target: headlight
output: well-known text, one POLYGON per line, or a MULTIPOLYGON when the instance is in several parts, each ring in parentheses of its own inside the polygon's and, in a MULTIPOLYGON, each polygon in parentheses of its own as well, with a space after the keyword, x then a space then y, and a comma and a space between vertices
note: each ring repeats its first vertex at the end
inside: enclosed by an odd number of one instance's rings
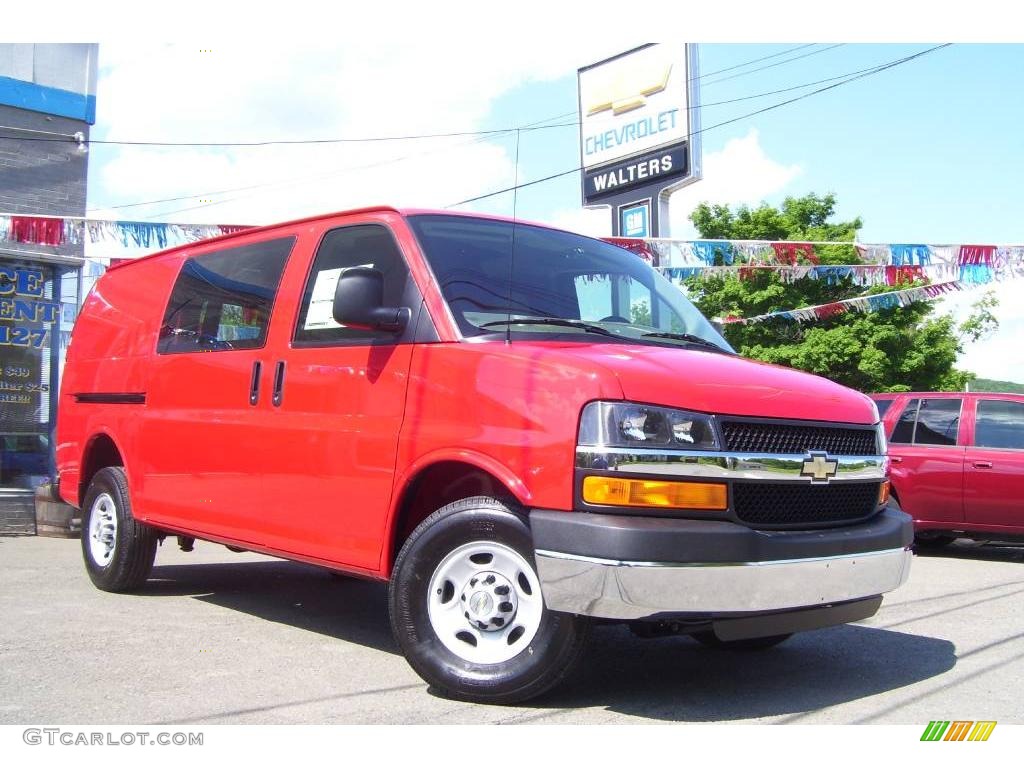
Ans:
POLYGON ((638 447, 709 451, 718 449, 718 444, 710 416, 668 408, 621 402, 592 402, 585 407, 582 414, 579 437, 579 445, 609 447, 638 447))

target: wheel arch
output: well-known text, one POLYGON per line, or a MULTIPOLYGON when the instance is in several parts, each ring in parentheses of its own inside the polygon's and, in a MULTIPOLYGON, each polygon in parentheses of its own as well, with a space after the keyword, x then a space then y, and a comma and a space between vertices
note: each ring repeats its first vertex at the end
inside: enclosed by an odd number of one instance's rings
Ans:
POLYGON ((107 466, 124 466, 124 455, 112 436, 106 432, 98 432, 90 437, 83 452, 78 488, 78 496, 80 503, 84 500, 88 487, 96 473, 107 466))
POLYGON ((508 469, 485 457, 461 453, 453 455, 436 455, 411 468, 399 486, 388 521, 380 570, 385 578, 389 578, 397 556, 403 544, 418 524, 438 509, 454 501, 473 496, 492 496, 506 499, 528 507, 532 497, 525 485, 508 469))

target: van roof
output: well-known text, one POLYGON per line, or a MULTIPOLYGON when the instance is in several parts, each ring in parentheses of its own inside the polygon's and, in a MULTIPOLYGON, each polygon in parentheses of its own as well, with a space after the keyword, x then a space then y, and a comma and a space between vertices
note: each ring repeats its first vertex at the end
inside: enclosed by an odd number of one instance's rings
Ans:
POLYGON ((400 208, 384 205, 377 205, 327 213, 265 225, 249 227, 232 232, 168 248, 143 256, 124 260, 110 266, 108 270, 120 269, 138 262, 175 253, 199 244, 220 243, 284 227, 318 221, 335 217, 374 212, 392 212, 402 216, 425 215, 431 214, 490 219, 531 225, 551 229, 558 229, 547 224, 497 215, 436 209, 400 208))

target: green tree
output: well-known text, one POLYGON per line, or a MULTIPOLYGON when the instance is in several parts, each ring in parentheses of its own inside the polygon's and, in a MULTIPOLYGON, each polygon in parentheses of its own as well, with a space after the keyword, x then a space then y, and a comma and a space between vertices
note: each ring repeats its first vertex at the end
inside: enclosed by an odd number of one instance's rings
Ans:
MULTIPOLYGON (((964 337, 977 339, 995 327, 994 296, 976 303, 974 314, 959 328, 951 315, 934 315, 934 301, 922 301, 865 314, 851 311, 805 325, 779 317, 748 324, 726 324, 726 339, 743 355, 823 375, 860 391, 961 390, 975 375, 954 367, 964 337)), ((741 280, 736 274, 696 276, 686 280, 691 299, 708 317, 751 316, 821 304, 908 287, 911 283, 865 289, 848 277, 831 280, 804 278, 787 283, 773 270, 758 270, 741 280)), ((819 241, 853 241, 862 220, 833 221, 836 203, 834 195, 819 196, 813 193, 800 198, 787 197, 778 209, 763 203, 758 208, 699 205, 690 217, 704 239, 729 239, 819 241)), ((821 263, 837 265, 859 263, 858 255, 851 245, 816 247, 821 263)))

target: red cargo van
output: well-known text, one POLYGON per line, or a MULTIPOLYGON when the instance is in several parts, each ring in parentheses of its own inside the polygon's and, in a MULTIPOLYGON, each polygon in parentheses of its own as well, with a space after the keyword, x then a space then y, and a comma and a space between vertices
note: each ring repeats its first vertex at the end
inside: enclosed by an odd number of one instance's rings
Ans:
POLYGON ((579 656, 591 618, 629 622, 641 633, 676 631, 725 647, 768 647, 797 631, 865 619, 908 575, 912 529, 909 516, 886 508, 888 466, 877 411, 871 399, 824 379, 740 358, 680 291, 633 254, 606 243, 542 226, 480 216, 370 208, 256 229, 167 251, 110 269, 91 292, 75 328, 62 384, 57 449, 60 494, 83 511, 83 553, 88 574, 100 589, 122 591, 142 588, 164 536, 195 537, 390 582, 390 611, 395 638, 417 673, 448 696, 507 703, 538 695, 562 679, 579 656))

